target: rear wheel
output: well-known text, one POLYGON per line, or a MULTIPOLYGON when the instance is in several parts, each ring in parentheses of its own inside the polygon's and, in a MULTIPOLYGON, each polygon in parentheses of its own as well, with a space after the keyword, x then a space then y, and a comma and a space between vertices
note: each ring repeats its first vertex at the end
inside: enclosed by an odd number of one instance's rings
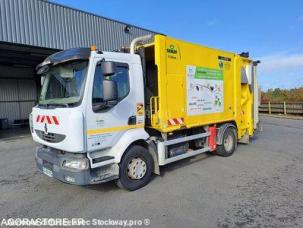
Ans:
POLYGON ((230 156, 234 153, 236 146, 236 132, 234 128, 230 127, 229 127, 224 131, 223 136, 222 145, 218 145, 217 148, 216 154, 220 155, 225 157, 230 156))
POLYGON ((150 180, 152 175, 153 165, 153 159, 146 148, 141 146, 135 145, 129 149, 123 157, 120 164, 119 176, 119 180, 117 181, 117 185, 121 188, 128 189, 126 190, 132 191, 136 190, 146 185, 150 180))

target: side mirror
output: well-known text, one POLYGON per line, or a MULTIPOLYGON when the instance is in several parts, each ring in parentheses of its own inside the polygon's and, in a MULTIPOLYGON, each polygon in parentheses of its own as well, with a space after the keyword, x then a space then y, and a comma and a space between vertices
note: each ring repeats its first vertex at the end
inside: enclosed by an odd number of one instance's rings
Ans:
POLYGON ((105 102, 108 102, 117 101, 118 97, 117 84, 115 81, 109 80, 103 80, 103 98, 105 102))
POLYGON ((115 63, 110 61, 105 61, 101 63, 101 67, 103 75, 106 76, 110 76, 115 74, 115 63))
POLYGON ((112 107, 118 103, 118 95, 117 84, 115 81, 109 80, 105 80, 104 78, 103 83, 103 84, 99 85, 102 87, 103 95, 103 99, 101 100, 99 99, 93 103, 93 110, 96 112, 112 107))

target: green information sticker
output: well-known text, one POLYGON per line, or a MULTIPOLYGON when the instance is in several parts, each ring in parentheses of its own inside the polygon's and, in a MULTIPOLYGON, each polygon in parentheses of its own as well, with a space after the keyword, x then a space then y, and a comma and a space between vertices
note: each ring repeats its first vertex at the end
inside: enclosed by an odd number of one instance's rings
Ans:
POLYGON ((200 67, 196 67, 195 75, 194 78, 199 79, 216 80, 223 80, 223 72, 224 71, 215 69, 200 67))

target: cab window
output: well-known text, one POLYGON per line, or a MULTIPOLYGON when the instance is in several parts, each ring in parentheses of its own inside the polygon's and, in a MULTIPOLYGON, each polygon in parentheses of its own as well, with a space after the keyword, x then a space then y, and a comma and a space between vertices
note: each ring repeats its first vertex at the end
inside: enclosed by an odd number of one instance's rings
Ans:
POLYGON ((130 89, 129 82, 129 69, 127 64, 120 63, 116 63, 115 74, 111 76, 107 76, 105 77, 103 76, 101 68, 101 64, 97 64, 95 72, 93 86, 92 101, 93 105, 98 103, 103 102, 103 91, 102 86, 103 80, 112 80, 116 82, 117 84, 118 95, 118 99, 119 101, 126 97, 128 94, 130 89))

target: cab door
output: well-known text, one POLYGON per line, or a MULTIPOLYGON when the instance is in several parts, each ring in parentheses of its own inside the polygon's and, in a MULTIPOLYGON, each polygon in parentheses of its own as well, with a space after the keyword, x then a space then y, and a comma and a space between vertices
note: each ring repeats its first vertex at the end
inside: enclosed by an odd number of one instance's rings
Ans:
POLYGON ((130 64, 126 62, 113 61, 115 66, 115 73, 111 76, 104 76, 101 67, 101 62, 105 60, 97 59, 95 61, 95 67, 94 74, 90 81, 90 87, 87 105, 85 122, 86 120, 86 125, 87 151, 90 152, 94 151, 102 153, 103 157, 111 147, 115 145, 124 132, 136 125, 136 97, 135 90, 131 88, 134 83, 132 83, 131 70, 130 64), (115 82, 117 86, 118 97, 117 102, 113 106, 105 107, 99 109, 95 108, 103 101, 103 89, 102 84, 104 80, 110 80, 115 82))

